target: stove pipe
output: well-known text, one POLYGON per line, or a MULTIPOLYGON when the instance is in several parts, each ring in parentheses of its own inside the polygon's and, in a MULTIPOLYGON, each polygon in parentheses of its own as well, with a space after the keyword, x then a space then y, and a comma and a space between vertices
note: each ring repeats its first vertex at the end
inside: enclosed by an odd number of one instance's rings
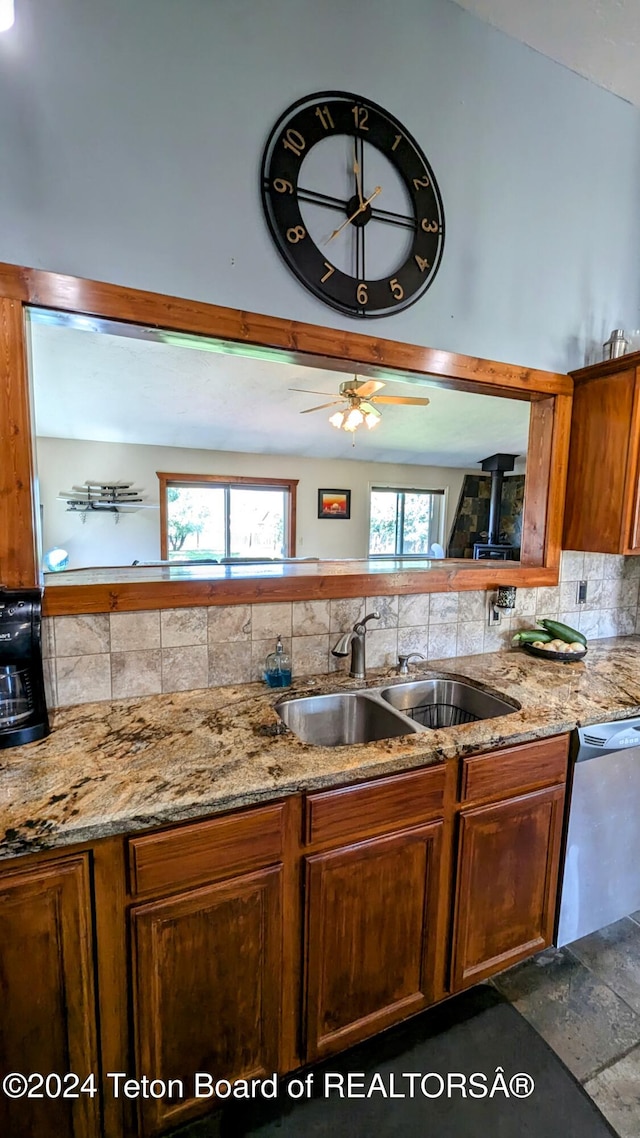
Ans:
POLYGON ((505 472, 511 472, 514 468, 516 455, 501 453, 497 453, 481 461, 482 471, 491 473, 491 485, 489 509, 489 517, 487 545, 500 545, 500 529, 501 505, 503 481, 505 472))

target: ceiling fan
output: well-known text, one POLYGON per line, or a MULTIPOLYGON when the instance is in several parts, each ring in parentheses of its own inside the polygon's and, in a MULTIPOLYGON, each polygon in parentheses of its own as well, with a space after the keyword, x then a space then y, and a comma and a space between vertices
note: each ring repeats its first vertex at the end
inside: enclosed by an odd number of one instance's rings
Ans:
MULTIPOLYGON (((381 420, 381 413, 374 404, 393 404, 426 406, 431 401, 427 398, 378 395, 378 391, 385 386, 384 382, 371 380, 359 380, 357 376, 340 384, 338 397, 320 405, 302 410, 301 414, 312 413, 340 403, 346 404, 345 409, 336 411, 329 419, 330 423, 338 429, 354 432, 364 423, 370 429, 374 428, 381 420)), ((313 394, 326 395, 329 393, 303 389, 291 388, 288 390, 313 394)))

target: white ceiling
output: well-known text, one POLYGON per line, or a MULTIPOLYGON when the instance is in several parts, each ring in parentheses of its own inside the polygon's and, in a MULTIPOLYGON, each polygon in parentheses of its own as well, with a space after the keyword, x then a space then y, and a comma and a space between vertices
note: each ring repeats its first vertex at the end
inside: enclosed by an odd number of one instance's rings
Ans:
POLYGON ((640 107, 640 0, 455 0, 461 7, 550 58, 566 66, 589 80, 640 107))
POLYGON ((373 432, 362 427, 353 437, 329 425, 328 418, 336 407, 304 415, 299 412, 331 399, 347 376, 340 373, 243 355, 204 350, 95 331, 33 323, 32 328, 32 362, 36 431, 38 435, 99 441, 414 464, 470 467, 497 451, 526 455, 529 403, 463 393, 389 380, 381 394, 429 397, 429 407, 381 406, 383 420, 373 432), (326 396, 291 392, 291 386, 323 392, 326 396))

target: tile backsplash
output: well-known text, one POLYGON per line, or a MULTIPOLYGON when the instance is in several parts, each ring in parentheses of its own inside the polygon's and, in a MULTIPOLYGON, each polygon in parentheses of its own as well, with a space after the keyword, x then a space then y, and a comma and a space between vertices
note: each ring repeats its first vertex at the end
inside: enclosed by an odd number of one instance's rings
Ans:
POLYGON ((517 589, 515 611, 491 628, 487 620, 490 592, 455 592, 297 602, 251 604, 46 618, 43 623, 43 649, 48 703, 57 706, 261 680, 263 662, 279 634, 287 651, 291 653, 294 677, 345 670, 349 660, 335 658, 330 651, 340 633, 349 630, 360 616, 375 609, 381 613, 380 622, 372 622, 367 633, 367 666, 373 669, 396 664, 398 653, 421 652, 428 660, 507 649, 515 630, 532 623, 535 617, 555 617, 579 628, 589 639, 640 632, 639 616, 640 558, 576 552, 563 553, 559 586, 517 589), (577 604, 578 581, 588 580, 587 603, 577 604))

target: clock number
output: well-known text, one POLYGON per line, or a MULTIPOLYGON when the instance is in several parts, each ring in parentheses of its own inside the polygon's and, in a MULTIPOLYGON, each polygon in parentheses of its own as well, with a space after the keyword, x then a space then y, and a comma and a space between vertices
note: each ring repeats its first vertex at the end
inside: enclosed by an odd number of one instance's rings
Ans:
POLYGON ((323 108, 319 107, 316 108, 315 113, 319 118, 324 129, 327 130, 329 127, 334 128, 335 125, 333 121, 328 107, 325 105, 323 108))
POLYGON ((389 286, 396 300, 402 300, 404 296, 404 291, 397 279, 398 278, 394 278, 389 281, 389 286))
POLYGON ((328 271, 321 278, 321 283, 325 283, 329 278, 335 271, 335 267, 334 267, 325 261, 324 264, 328 271))
POLYGON ((288 229, 286 234, 288 242, 295 244, 306 238, 306 230, 300 225, 288 229))
POLYGON ((299 158, 301 153, 305 149, 306 145, 304 137, 295 129, 289 127, 282 141, 284 148, 291 150, 299 158))
POLYGON ((425 259, 416 254, 414 258, 421 272, 430 267, 428 260, 425 259))
POLYGON ((273 188, 279 193, 286 193, 293 194, 293 186, 290 181, 280 178, 276 178, 273 182, 273 188))
POLYGON ((367 121, 368 123, 368 109, 362 107, 354 106, 352 109, 356 128, 360 130, 368 130, 367 121))
POLYGON ((358 303, 364 305, 368 303, 368 294, 367 285, 363 282, 358 284, 356 295, 358 303))
POLYGON ((420 188, 428 188, 430 184, 429 178, 425 175, 422 179, 414 178, 413 183, 416 193, 420 188))
POLYGON ((395 137, 395 138, 394 142, 391 148, 392 151, 395 151, 399 143, 402 139, 402 135, 398 133, 395 137))
POLYGON ((422 219, 421 224, 422 230, 426 233, 435 233, 440 231, 437 221, 430 222, 426 219, 422 219))

